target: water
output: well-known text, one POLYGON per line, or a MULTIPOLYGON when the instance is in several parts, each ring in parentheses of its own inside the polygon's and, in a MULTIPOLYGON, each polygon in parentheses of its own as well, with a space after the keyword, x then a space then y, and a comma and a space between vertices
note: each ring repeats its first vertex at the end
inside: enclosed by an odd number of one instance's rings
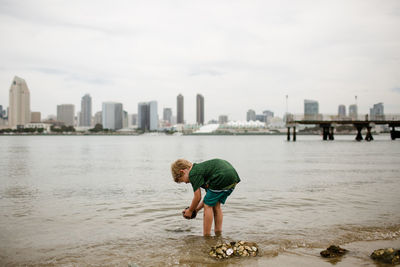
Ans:
MULTIPOLYGON (((1 136, 0 144, 0 265, 127 265, 132 262, 140 266, 191 266, 195 265, 226 266, 207 257, 208 248, 220 241, 243 240, 257 242, 262 250, 262 257, 269 257, 294 248, 323 248, 333 243, 345 244, 353 241, 395 239, 400 236, 400 195, 398 191, 400 183, 400 141, 390 141, 389 136, 376 136, 373 142, 355 142, 353 136, 337 136, 335 141, 323 142, 316 136, 298 136, 298 142, 285 142, 285 136, 1 136), (193 195, 191 186, 173 183, 169 166, 176 158, 185 158, 197 162, 218 157, 230 161, 242 179, 224 207, 223 237, 202 238, 202 211, 194 221, 181 218, 181 210, 189 205, 193 195)), ((240 264, 240 260, 232 260, 232 264, 240 264)))

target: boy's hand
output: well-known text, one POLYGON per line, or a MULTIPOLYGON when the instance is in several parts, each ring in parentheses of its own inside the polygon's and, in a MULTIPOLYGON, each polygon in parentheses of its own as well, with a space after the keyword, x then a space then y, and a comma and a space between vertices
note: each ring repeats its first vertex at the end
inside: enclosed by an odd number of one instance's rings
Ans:
POLYGON ((196 211, 191 212, 188 207, 187 209, 186 207, 186 209, 182 211, 183 217, 187 219, 194 219, 196 216, 196 211))

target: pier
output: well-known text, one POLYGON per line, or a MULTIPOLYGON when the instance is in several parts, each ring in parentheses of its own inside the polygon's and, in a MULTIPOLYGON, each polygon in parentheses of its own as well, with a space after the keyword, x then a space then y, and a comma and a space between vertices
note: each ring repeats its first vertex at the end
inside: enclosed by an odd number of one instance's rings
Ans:
POLYGON ((329 121, 307 120, 300 120, 290 121, 286 123, 287 131, 287 141, 291 141, 291 129, 293 129, 293 136, 292 140, 296 142, 296 126, 301 124, 306 125, 318 125, 322 130, 322 139, 325 141, 330 140, 334 140, 334 128, 340 125, 353 125, 357 132, 355 140, 360 141, 364 140, 362 134, 362 130, 366 128, 367 132, 365 138, 366 141, 372 141, 373 139, 371 130, 374 125, 387 125, 391 128, 390 133, 391 139, 394 140, 397 138, 400 138, 400 132, 394 127, 400 127, 400 120, 367 120, 333 120, 329 121))

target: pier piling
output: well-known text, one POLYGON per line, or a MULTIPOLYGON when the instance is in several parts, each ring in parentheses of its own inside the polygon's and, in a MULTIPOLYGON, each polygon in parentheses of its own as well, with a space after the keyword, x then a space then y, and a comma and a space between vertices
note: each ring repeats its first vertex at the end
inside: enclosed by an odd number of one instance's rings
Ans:
POLYGON ((371 130, 372 127, 369 126, 365 128, 367 128, 367 133, 365 139, 366 141, 370 141, 374 140, 372 135, 371 130))
POLYGON ((363 138, 361 132, 361 131, 363 127, 357 126, 356 125, 357 130, 357 134, 355 140, 359 141, 363 140, 363 138))

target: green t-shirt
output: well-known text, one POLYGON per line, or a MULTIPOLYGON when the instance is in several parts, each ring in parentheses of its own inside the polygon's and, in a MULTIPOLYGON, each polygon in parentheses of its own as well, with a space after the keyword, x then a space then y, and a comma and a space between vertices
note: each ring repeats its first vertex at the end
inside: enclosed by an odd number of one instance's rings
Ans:
POLYGON ((216 190, 222 190, 236 183, 240 183, 240 178, 236 171, 230 163, 224 160, 220 159, 213 159, 199 163, 194 163, 191 170, 189 174, 189 179, 195 192, 199 187, 205 188, 208 186, 208 188, 216 190))

